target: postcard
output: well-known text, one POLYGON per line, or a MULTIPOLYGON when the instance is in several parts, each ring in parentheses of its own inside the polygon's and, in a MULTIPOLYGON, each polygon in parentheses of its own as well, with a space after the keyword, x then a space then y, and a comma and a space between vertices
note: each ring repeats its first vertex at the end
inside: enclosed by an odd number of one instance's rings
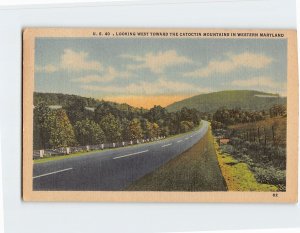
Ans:
POLYGON ((23 200, 28 201, 90 201, 113 202, 256 202, 297 203, 298 137, 298 81, 296 31, 288 30, 163 29, 128 28, 25 28, 23 35, 23 200))

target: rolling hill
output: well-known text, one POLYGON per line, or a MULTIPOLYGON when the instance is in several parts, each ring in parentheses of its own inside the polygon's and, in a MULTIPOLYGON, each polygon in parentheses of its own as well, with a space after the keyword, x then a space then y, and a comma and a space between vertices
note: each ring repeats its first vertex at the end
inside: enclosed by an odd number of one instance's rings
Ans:
POLYGON ((222 91, 203 94, 198 95, 174 103, 166 107, 169 112, 173 112, 179 110, 183 107, 194 108, 202 112, 213 112, 222 107, 231 108, 240 108, 244 110, 258 110, 269 109, 272 105, 277 104, 282 104, 286 105, 286 97, 281 97, 277 94, 274 94, 257 91, 247 90, 230 90, 226 91, 222 91))
POLYGON ((113 102, 95 99, 94 98, 84 97, 76 95, 65 94, 59 93, 48 93, 34 92, 34 96, 33 101, 35 106, 42 102, 46 103, 48 105, 59 106, 66 107, 68 103, 72 102, 73 101, 83 101, 88 108, 94 108, 98 106, 101 102, 103 102, 107 103, 112 106, 112 107, 122 111, 129 111, 129 110, 133 112, 147 112, 147 110, 134 107, 131 106, 125 103, 121 104, 113 102))

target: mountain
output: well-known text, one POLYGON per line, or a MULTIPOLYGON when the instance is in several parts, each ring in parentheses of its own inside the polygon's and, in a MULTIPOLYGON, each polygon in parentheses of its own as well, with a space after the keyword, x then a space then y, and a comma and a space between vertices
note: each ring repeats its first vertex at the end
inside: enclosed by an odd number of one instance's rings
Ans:
POLYGON ((206 94, 202 94, 185 99, 174 103, 166 107, 169 112, 173 112, 179 110, 183 107, 191 108, 195 108, 201 112, 214 112, 218 109, 222 107, 231 108, 240 108, 244 110, 258 110, 269 109, 272 105, 277 104, 282 104, 286 105, 286 97, 281 97, 277 94, 274 94, 257 91, 247 90, 230 90, 224 91, 214 92, 206 94))

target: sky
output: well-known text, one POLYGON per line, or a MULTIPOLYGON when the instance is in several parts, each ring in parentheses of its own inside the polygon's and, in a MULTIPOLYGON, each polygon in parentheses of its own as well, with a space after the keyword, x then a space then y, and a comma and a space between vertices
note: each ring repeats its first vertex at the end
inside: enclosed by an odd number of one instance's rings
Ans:
POLYGON ((224 90, 257 90, 286 96, 287 70, 287 39, 226 39, 172 38, 168 39, 152 38, 37 38, 35 44, 35 71, 34 76, 36 92, 65 93, 129 104, 138 107, 150 108, 155 105, 167 106, 172 103, 198 94, 224 90))

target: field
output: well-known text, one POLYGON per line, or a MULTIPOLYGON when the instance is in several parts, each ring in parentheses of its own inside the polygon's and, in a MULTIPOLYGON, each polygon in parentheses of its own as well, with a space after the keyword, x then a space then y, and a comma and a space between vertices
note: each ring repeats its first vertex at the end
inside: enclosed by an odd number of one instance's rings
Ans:
MULTIPOLYGON (((255 122, 243 124, 238 124, 230 126, 229 125, 229 129, 230 129, 243 132, 245 137, 247 133, 253 137, 254 136, 256 141, 259 141, 265 143, 265 138, 266 140, 266 144, 273 144, 281 147, 285 147, 286 145, 286 117, 276 117, 272 118, 268 118, 262 121, 255 122), (258 135, 258 128, 260 131, 260 135, 258 135)), ((252 140, 250 137, 248 140, 252 140)))
POLYGON ((285 191, 286 186, 286 117, 276 117, 272 118, 268 118, 258 122, 238 124, 229 126, 227 129, 223 129, 215 130, 215 134, 218 138, 223 137, 227 138, 230 142, 226 143, 219 143, 219 150, 223 155, 219 157, 220 164, 224 176, 229 173, 228 169, 233 169, 224 166, 229 162, 225 160, 233 160, 229 164, 233 165, 238 164, 245 164, 251 171, 258 182, 262 184, 265 184, 277 187, 278 191, 285 191))

